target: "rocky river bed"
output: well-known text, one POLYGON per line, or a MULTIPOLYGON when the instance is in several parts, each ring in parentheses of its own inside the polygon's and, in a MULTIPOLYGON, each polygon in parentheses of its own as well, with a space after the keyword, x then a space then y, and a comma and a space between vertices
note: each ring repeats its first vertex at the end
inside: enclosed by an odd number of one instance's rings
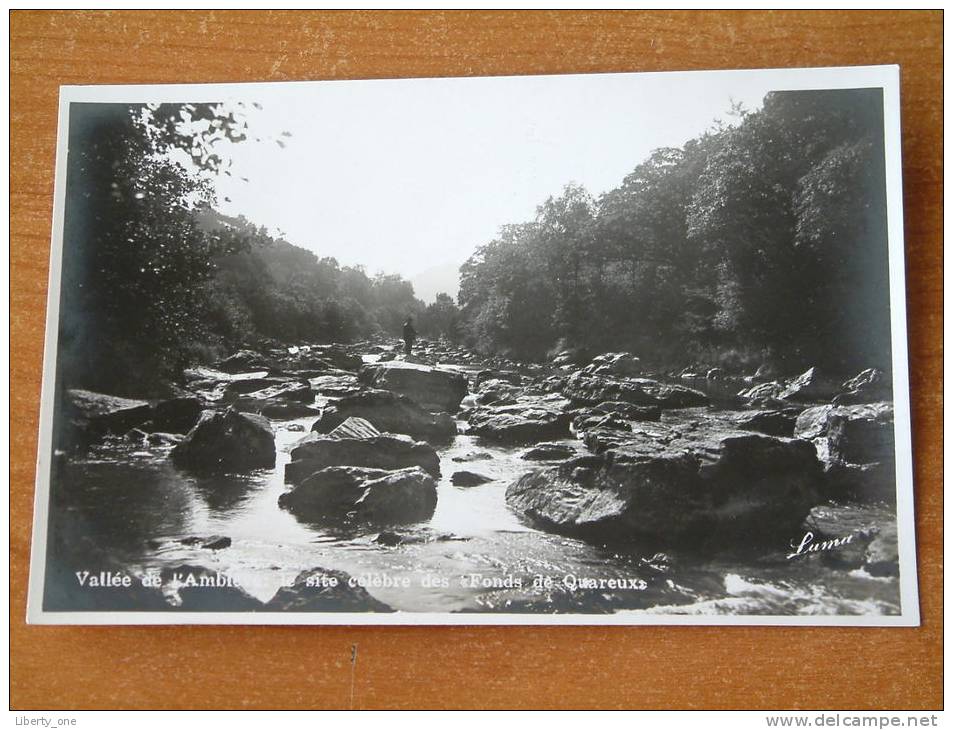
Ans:
POLYGON ((262 353, 243 351, 212 366, 186 370, 171 399, 140 401, 75 390, 63 395, 52 472, 45 602, 46 610, 599 613, 812 615, 899 614, 892 420, 889 384, 882 373, 868 370, 847 382, 827 382, 811 369, 795 377, 729 376, 700 367, 677 373, 647 374, 636 356, 614 352, 581 362, 567 353, 542 366, 483 359, 447 344, 422 343, 414 357, 405 360, 393 343, 360 343, 348 346, 303 346, 262 353))

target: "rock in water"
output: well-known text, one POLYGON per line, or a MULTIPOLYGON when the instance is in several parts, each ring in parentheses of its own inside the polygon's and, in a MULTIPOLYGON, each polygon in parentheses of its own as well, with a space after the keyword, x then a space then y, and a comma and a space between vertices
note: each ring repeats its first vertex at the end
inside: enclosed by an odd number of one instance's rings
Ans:
POLYGON ((329 433, 329 437, 338 439, 349 438, 374 438, 381 435, 381 432, 368 421, 364 419, 356 417, 350 417, 329 433))
POLYGON ((282 587, 264 607, 265 611, 349 612, 389 612, 394 611, 390 607, 374 598, 363 587, 350 584, 351 576, 343 571, 317 568, 301 572, 296 578, 293 585, 282 587))
POLYGON ((832 459, 845 463, 868 463, 892 459, 894 455, 894 432, 893 407, 891 403, 877 403, 873 404, 835 407, 828 415, 827 424, 827 434, 829 454, 832 459))
POLYGON ((456 486, 467 487, 472 487, 481 485, 486 483, 493 482, 492 478, 474 472, 466 471, 456 471, 451 477, 451 483, 456 486))
POLYGON ((594 405, 607 401, 622 401, 639 406, 656 406, 662 408, 682 408, 706 405, 709 399, 703 392, 677 384, 664 384, 654 380, 643 378, 630 378, 624 379, 587 375, 580 372, 568 377, 562 387, 563 395, 576 403, 584 405, 594 405))
POLYGON ((896 500, 893 406, 888 402, 857 405, 825 405, 807 409, 799 415, 795 428, 795 436, 814 442, 819 457, 824 464, 830 495, 837 498, 848 498, 861 501, 896 500))
POLYGON ((197 397, 180 397, 158 402, 154 407, 152 421, 152 431, 172 433, 187 433, 196 425, 202 414, 203 408, 202 403, 197 397))
POLYGON ((468 416, 469 432, 490 440, 508 444, 526 444, 543 440, 555 439, 568 437, 571 413, 567 410, 570 404, 566 401, 558 398, 527 396, 510 405, 498 407, 486 407, 475 410, 468 416))
MULTIPOLYGON (((343 431, 339 428, 327 435, 312 432, 296 443, 291 450, 291 461, 285 466, 285 480, 290 483, 298 483, 317 471, 332 466, 350 466, 392 470, 416 466, 436 477, 440 476, 439 459, 434 449, 428 443, 415 441, 405 435, 376 433, 378 435, 347 436, 348 430, 343 431)), ((347 423, 358 419, 348 419, 347 423)))
POLYGON ((424 521, 432 517, 437 501, 436 482, 432 476, 418 466, 394 471, 344 466, 324 468, 314 473, 279 498, 279 505, 303 520, 318 523, 328 520, 340 521, 344 519, 375 524, 392 524, 424 521))
POLYGON ((223 412, 205 411, 200 420, 184 439, 172 449, 171 454, 174 463, 181 467, 204 472, 241 472, 275 465, 276 454, 274 433, 267 419, 257 415, 241 413, 230 408, 223 412))
POLYGON ((408 398, 429 411, 453 413, 457 411, 461 401, 468 392, 467 379, 459 373, 404 361, 394 361, 367 365, 362 370, 360 376, 363 382, 375 388, 388 390, 408 398))
POLYGON ((367 390, 335 401, 322 411, 321 417, 312 425, 312 430, 324 433, 329 433, 351 417, 359 417, 369 422, 380 431, 395 434, 406 434, 416 439, 438 444, 449 443, 457 433, 456 424, 448 414, 434 414, 425 410, 409 399, 386 390, 367 390))
POLYGON ((524 452, 520 458, 524 460, 534 461, 563 460, 571 457, 575 452, 572 447, 567 444, 561 443, 545 443, 540 443, 524 452))
POLYGON ((778 540, 778 534, 795 534, 810 509, 818 502, 821 466, 809 443, 757 435, 726 436, 695 451, 675 448, 662 451, 613 449, 600 456, 587 456, 526 474, 507 488, 506 498, 509 505, 543 528, 600 542, 618 541, 711 548, 763 544, 778 540))

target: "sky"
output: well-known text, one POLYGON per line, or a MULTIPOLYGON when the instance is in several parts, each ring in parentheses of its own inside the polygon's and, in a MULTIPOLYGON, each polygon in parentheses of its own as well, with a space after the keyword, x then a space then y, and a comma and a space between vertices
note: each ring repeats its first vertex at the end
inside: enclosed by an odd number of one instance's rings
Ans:
POLYGON ((494 239, 502 225, 532 220, 537 206, 571 182, 581 184, 595 196, 618 185, 626 174, 658 147, 680 145, 711 127, 717 118, 727 122, 732 100, 757 110, 773 80, 762 74, 627 74, 258 84, 244 87, 243 98, 262 107, 248 107, 249 135, 262 138, 233 146, 231 175, 217 182, 221 211, 242 216, 321 256, 333 256, 346 265, 362 264, 370 274, 382 271, 412 278, 424 271, 460 265, 482 244, 494 239))

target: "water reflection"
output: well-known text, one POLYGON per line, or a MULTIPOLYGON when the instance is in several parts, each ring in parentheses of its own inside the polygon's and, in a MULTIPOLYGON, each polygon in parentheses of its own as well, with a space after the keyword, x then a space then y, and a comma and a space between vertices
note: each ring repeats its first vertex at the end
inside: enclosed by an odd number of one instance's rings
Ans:
MULTIPOLYGON (((440 453, 441 469, 436 512, 428 522, 386 528, 400 539, 377 541, 381 528, 375 526, 303 523, 278 506, 278 498, 287 488, 282 477, 290 448, 303 434, 288 427, 294 423, 308 430, 310 419, 276 424, 277 466, 248 475, 196 476, 173 467, 164 449, 141 450, 114 443, 80 460, 58 462, 52 481, 50 552, 51 580, 68 580, 70 570, 118 564, 133 570, 195 565, 237 576, 253 598, 265 602, 300 571, 321 567, 368 579, 383 575, 408 577, 414 589, 372 584, 367 590, 373 597, 400 611, 612 612, 635 611, 690 613, 896 613, 899 609, 898 582, 832 569, 817 561, 803 561, 796 565, 742 557, 716 559, 695 555, 656 555, 657 548, 612 549, 538 531, 520 520, 505 504, 505 488, 512 479, 540 465, 520 459, 521 450, 485 443, 464 433, 440 453), (222 535, 232 539, 227 549, 213 550, 179 542, 180 537, 222 535), (492 480, 475 488, 454 487, 449 478, 458 470, 476 471, 492 480), (645 581, 645 587, 616 590, 597 581, 645 581), (473 452, 490 453, 490 460, 467 461, 473 452), (594 588, 572 583, 581 578, 596 579, 594 588)), ((79 593, 64 593, 58 584, 58 601, 80 607, 79 593)), ((564 441, 576 449, 580 442, 564 441)))
POLYGON ((217 518, 224 518, 243 509, 247 502, 251 499, 253 491, 261 488, 261 480, 245 475, 226 474, 226 475, 203 476, 192 479, 196 493, 205 503, 209 510, 215 513, 217 518))

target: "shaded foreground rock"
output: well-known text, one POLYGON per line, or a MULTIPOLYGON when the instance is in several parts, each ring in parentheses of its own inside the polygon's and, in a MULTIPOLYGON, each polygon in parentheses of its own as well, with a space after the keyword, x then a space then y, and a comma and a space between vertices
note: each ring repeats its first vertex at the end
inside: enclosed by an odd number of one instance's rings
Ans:
POLYGON ((895 510, 884 506, 852 505, 822 505, 812 509, 802 529, 804 535, 811 534, 811 544, 818 545, 829 540, 837 540, 839 544, 831 549, 812 553, 807 550, 793 559, 819 559, 831 566, 844 569, 862 569, 876 577, 899 577, 900 565, 898 551, 897 522, 895 510))
POLYGON ((645 439, 614 448, 601 455, 578 458, 524 475, 506 489, 507 504, 546 529, 597 541, 644 541, 654 545, 674 544, 680 547, 718 547, 770 543, 786 532, 796 532, 807 513, 818 501, 822 468, 810 443, 759 435, 711 434, 698 441, 675 442, 668 446, 645 439))
POLYGON ((335 401, 323 410, 320 417, 311 428, 315 431, 329 433, 350 417, 359 417, 372 423, 378 430, 395 434, 405 434, 417 439, 439 444, 448 443, 456 434, 456 424, 448 414, 432 414, 405 397, 383 390, 367 390, 335 401))
POLYGON ((67 399, 63 410, 71 432, 67 435, 73 445, 85 446, 95 442, 110 434, 121 435, 149 420, 152 416, 152 409, 148 402, 118 397, 86 390, 75 389, 67 391, 67 399))
POLYGON ((861 501, 895 500, 896 492, 893 407, 890 402, 857 405, 825 405, 807 409, 799 415, 795 428, 795 436, 813 441, 824 467, 830 496, 861 501))
POLYGON ((274 467, 276 454, 274 433, 267 419, 257 415, 242 413, 230 408, 223 412, 206 411, 199 422, 184 439, 172 449, 171 454, 174 463, 178 466, 202 472, 241 472, 263 467, 274 467))
POLYGON ((301 520, 318 523, 328 520, 345 520, 375 524, 387 524, 417 522, 429 519, 433 514, 437 501, 436 483, 433 477, 421 468, 415 467, 393 471, 344 466, 326 468, 312 474, 291 490, 279 497, 279 505, 288 510, 301 520))
POLYGON ((184 611, 203 611, 226 612, 255 611, 262 606, 261 602, 251 596, 229 575, 212 570, 203 566, 187 565, 166 568, 161 571, 162 585, 161 591, 168 605, 184 611))
POLYGON ((393 612, 392 608, 374 598, 361 585, 356 585, 349 574, 342 571, 316 568, 311 570, 301 572, 296 578, 293 585, 282 587, 263 609, 269 611, 336 612, 393 612))
POLYGON ((440 475, 439 459, 434 449, 428 443, 415 441, 404 435, 380 433, 367 422, 360 419, 350 418, 330 434, 326 435, 312 432, 296 443, 291 450, 291 460, 285 467, 285 481, 297 484, 315 472, 331 466, 351 466, 390 470, 417 466, 436 478, 440 475))
POLYGON ((360 380, 371 387, 390 391, 406 397, 427 410, 438 412, 455 413, 468 391, 467 379, 459 373, 452 371, 404 361, 392 361, 366 365, 360 372, 360 380))
POLYGON ((200 399, 195 397, 179 397, 159 402, 154 406, 152 417, 152 431, 184 434, 189 432, 196 424, 202 415, 203 405, 200 399))

